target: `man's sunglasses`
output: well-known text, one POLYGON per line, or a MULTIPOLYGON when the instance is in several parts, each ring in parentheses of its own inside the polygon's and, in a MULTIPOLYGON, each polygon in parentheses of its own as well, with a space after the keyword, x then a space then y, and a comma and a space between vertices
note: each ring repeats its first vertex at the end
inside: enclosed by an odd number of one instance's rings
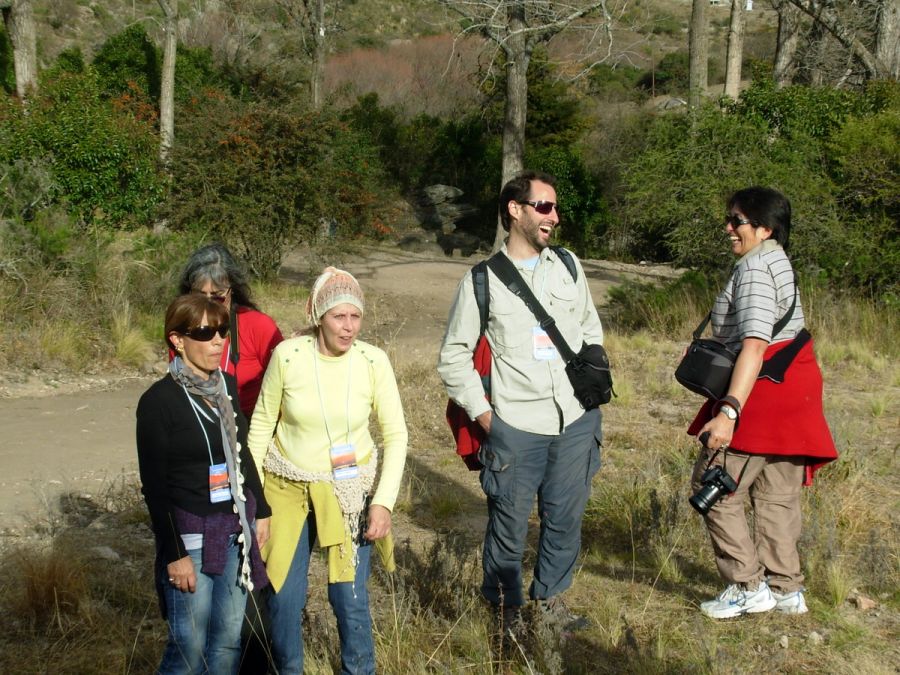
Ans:
POLYGON ((196 341, 205 342, 212 340, 215 334, 218 333, 219 337, 224 339, 229 332, 229 323, 224 323, 217 326, 204 326, 192 328, 184 332, 184 335, 196 341))
POLYGON ((549 215, 555 208, 558 216, 560 215, 558 204, 550 201, 529 201, 525 200, 517 203, 532 206, 536 212, 542 215, 549 215))

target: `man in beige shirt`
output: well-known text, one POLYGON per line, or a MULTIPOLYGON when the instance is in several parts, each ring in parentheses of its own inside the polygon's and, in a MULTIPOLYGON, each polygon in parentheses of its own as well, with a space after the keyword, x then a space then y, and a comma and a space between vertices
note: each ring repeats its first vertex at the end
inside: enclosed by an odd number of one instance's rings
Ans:
MULTIPOLYGON (((531 511, 537 494, 540 523, 540 537, 529 597, 564 630, 584 628, 588 621, 569 612, 559 597, 571 584, 581 540, 581 523, 593 476, 599 468, 600 409, 584 410, 575 396, 565 370, 565 363, 529 308, 488 269, 489 311, 486 334, 492 352, 491 403, 487 401, 480 377, 473 366, 472 355, 480 333, 480 320, 471 274, 467 273, 458 287, 439 358, 438 370, 449 394, 488 434, 480 451, 482 487, 487 497, 489 519, 484 541, 482 594, 497 610, 504 636, 521 626, 521 609, 525 602, 522 578, 522 561, 531 511)), ((507 256, 556 324, 569 346, 577 352, 583 343, 602 344, 603 332, 581 265, 574 256, 575 276, 548 242, 560 222, 553 176, 527 171, 510 180, 500 192, 499 213, 509 237, 500 254, 507 256)))

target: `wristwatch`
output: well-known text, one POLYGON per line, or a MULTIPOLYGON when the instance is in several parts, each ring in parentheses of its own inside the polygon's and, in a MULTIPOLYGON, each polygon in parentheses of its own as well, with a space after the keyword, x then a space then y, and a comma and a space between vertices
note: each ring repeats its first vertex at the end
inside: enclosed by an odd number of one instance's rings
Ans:
POLYGON ((737 410, 728 404, 720 405, 719 412, 724 413, 729 420, 736 422, 739 416, 737 410))

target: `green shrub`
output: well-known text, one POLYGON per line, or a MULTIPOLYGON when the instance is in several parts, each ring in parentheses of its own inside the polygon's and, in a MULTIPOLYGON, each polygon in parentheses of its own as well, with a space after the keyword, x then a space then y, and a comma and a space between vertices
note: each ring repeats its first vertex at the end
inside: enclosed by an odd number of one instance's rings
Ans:
POLYGON ((750 87, 742 93, 738 101, 728 104, 729 108, 744 118, 764 122, 767 127, 802 141, 805 137, 825 138, 838 129, 850 115, 864 112, 871 105, 865 97, 849 90, 829 87, 813 87, 797 85, 778 89, 771 77, 755 77, 750 87))
POLYGON ((590 174, 578 153, 570 146, 549 146, 526 154, 526 164, 548 172, 557 178, 556 193, 562 210, 560 234, 562 244, 572 249, 581 257, 600 257, 604 254, 603 236, 610 219, 610 214, 601 194, 600 186, 590 174))
POLYGON ((12 47, 4 27, 0 24, 0 88, 7 93, 15 92, 15 75, 14 71, 12 47))
POLYGON ((637 87, 639 81, 643 75, 643 70, 635 67, 619 63, 614 65, 601 63, 592 66, 588 76, 588 87, 591 94, 604 100, 613 101, 620 101, 633 100, 641 96, 642 90, 637 87))
POLYGON ((154 99, 158 99, 160 90, 161 66, 161 56, 157 48, 147 35, 142 25, 133 24, 121 32, 107 39, 96 53, 92 64, 97 73, 99 89, 103 96, 114 97, 129 91, 129 83, 134 83, 138 89, 154 99))
POLYGON ((186 111, 173 156, 173 177, 171 197, 167 209, 174 226, 181 228, 199 228, 231 242, 256 276, 270 277, 278 271, 284 250, 300 241, 309 241, 324 233, 330 236, 372 236, 386 233, 380 204, 390 202, 375 198, 382 190, 382 171, 377 153, 367 139, 337 117, 333 111, 314 112, 263 103, 248 104, 211 91, 186 111))
POLYGON ((660 285, 631 282, 612 287, 609 292, 610 323, 620 330, 646 330, 658 336, 684 335, 710 307, 719 288, 714 278, 697 271, 689 271, 673 281, 660 285))
POLYGON ((656 93, 676 94, 686 92, 689 87, 689 56, 687 52, 679 51, 666 54, 657 62, 653 71, 645 73, 638 82, 638 86, 648 91, 654 89, 656 93))
POLYGON ((126 226, 147 222, 161 196, 163 185, 156 163, 157 138, 151 126, 130 114, 118 111, 111 102, 102 100, 97 79, 92 71, 81 74, 60 72, 42 81, 41 87, 26 111, 12 99, 0 100, 0 163, 11 163, 21 160, 43 160, 51 167, 55 188, 54 198, 62 202, 83 221, 126 226))
POLYGON ((754 184, 768 185, 783 191, 793 203, 795 218, 791 241, 792 255, 801 267, 820 265, 824 253, 839 246, 844 233, 830 181, 822 171, 821 149, 818 143, 773 137, 762 122, 725 114, 711 106, 697 112, 696 116, 672 115, 659 118, 649 127, 646 147, 624 170, 625 194, 620 213, 624 222, 619 226, 631 230, 633 252, 637 258, 671 262, 710 271, 729 267, 732 261, 723 227, 725 200, 733 191, 754 184))

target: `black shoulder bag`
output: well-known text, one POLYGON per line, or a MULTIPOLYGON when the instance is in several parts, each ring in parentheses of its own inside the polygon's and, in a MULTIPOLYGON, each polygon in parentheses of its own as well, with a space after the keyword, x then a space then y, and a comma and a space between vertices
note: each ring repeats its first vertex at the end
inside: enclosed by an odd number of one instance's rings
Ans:
POLYGON ((608 355, 602 345, 584 343, 577 354, 573 352, 557 328, 554 320, 541 305, 507 256, 501 254, 493 257, 487 262, 491 269, 507 287, 512 292, 523 301, 538 321, 541 328, 545 330, 566 363, 566 371, 576 397, 584 408, 588 410, 609 402, 614 394, 608 355))
MULTIPOLYGON (((675 372, 675 379, 689 390, 715 401, 721 400, 727 393, 735 363, 738 354, 717 339, 704 339, 700 337, 711 318, 711 311, 693 333, 693 339, 675 372)), ((788 366, 799 350, 811 337, 805 328, 797 334, 790 346, 786 347, 764 364, 758 377, 766 377, 780 383, 788 366)), ((797 295, 797 281, 795 276, 795 292, 791 306, 782 319, 773 326, 773 337, 779 333, 791 319, 796 305, 797 295)))

